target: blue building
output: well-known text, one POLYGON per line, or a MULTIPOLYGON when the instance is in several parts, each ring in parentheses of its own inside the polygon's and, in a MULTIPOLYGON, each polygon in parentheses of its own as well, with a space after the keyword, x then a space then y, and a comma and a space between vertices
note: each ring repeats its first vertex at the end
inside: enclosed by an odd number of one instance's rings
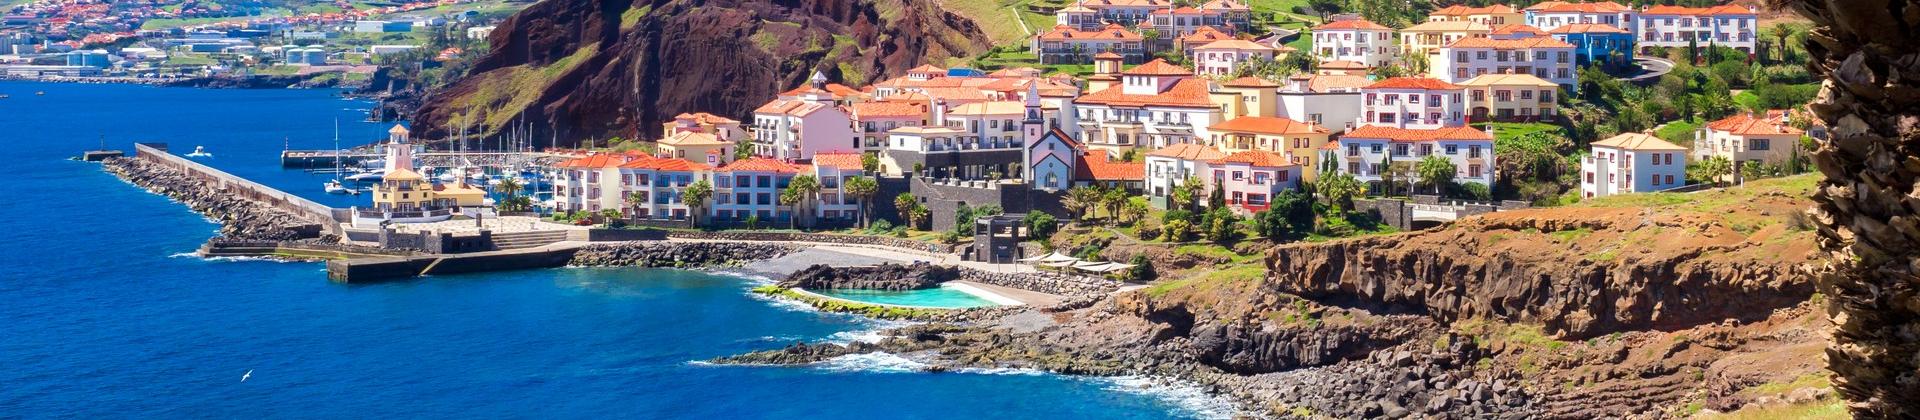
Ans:
POLYGON ((83 66, 104 69, 112 66, 108 52, 104 50, 77 50, 66 54, 66 65, 71 66, 83 66))
POLYGON ((1555 28, 1547 32, 1554 38, 1575 46, 1574 53, 1578 65, 1600 65, 1604 67, 1623 66, 1630 64, 1633 60, 1635 38, 1632 33, 1611 25, 1599 24, 1567 24, 1555 28))

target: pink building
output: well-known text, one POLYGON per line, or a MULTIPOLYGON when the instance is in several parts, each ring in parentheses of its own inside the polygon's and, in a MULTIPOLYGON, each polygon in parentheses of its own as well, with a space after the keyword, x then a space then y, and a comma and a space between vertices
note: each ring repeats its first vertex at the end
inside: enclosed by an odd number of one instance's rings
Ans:
POLYGON ((1229 207, 1236 212, 1252 213, 1264 210, 1269 206, 1274 195, 1297 187, 1303 169, 1290 157, 1269 151, 1251 150, 1234 153, 1211 162, 1208 166, 1210 175, 1207 179, 1209 189, 1219 187, 1224 193, 1229 207))

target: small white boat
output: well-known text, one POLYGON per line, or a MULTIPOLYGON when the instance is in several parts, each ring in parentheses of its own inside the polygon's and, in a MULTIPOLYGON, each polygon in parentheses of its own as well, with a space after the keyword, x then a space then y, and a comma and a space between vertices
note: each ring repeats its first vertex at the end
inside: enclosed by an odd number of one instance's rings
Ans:
POLYGON ((348 181, 361 182, 378 182, 383 179, 385 171, 383 170, 375 170, 347 176, 344 179, 348 181))
POLYGON ((459 176, 450 170, 439 174, 436 178, 443 183, 451 183, 459 180, 459 176))
POLYGON ((205 151, 203 146, 196 146, 194 151, 185 155, 185 156, 190 157, 213 157, 213 154, 205 151))
POLYGON ((357 191, 350 189, 345 186, 338 180, 331 180, 326 182, 324 186, 326 193, 331 194, 355 194, 357 191))

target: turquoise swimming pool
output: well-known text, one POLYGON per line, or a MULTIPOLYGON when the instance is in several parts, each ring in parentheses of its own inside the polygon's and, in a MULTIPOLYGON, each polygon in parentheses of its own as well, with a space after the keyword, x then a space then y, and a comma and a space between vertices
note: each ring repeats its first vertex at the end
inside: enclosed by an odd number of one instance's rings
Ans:
POLYGON ((810 292, 826 296, 854 301, 878 304, 938 308, 966 308, 995 306, 999 304, 946 285, 936 288, 901 291, 890 291, 855 289, 810 290, 810 292))

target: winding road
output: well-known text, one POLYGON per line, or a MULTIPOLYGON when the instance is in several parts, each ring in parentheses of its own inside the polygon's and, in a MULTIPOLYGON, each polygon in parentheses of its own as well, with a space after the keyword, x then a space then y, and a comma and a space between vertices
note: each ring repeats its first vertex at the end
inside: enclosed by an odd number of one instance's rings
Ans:
POLYGON ((1656 80, 1662 76, 1670 72, 1675 66, 1675 62, 1662 58, 1642 56, 1635 58, 1636 63, 1643 70, 1629 77, 1622 77, 1618 79, 1631 83, 1639 83, 1651 80, 1656 80))

